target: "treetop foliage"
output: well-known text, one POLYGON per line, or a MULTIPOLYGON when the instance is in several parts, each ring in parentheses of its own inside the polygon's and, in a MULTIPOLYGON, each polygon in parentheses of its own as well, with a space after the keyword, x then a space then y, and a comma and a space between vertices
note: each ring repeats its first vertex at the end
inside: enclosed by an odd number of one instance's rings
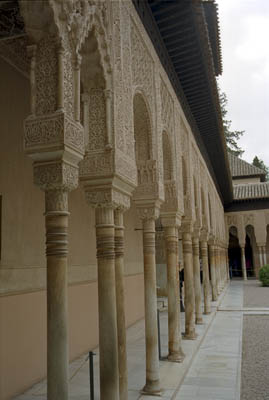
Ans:
POLYGON ((231 128, 232 121, 227 119, 227 112, 228 114, 227 107, 228 101, 227 96, 225 93, 220 91, 219 87, 218 86, 220 104, 222 116, 224 132, 225 137, 226 141, 227 149, 230 153, 231 152, 233 155, 241 157, 244 152, 244 150, 238 145, 238 141, 245 131, 241 131, 235 130, 234 132, 231 128))

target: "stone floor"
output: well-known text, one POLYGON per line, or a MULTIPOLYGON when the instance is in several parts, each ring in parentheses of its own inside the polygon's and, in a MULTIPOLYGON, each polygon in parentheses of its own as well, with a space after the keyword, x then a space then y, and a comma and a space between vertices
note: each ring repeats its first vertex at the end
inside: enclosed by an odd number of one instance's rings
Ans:
MULTIPOLYGON (((240 395, 243 315, 247 313, 266 314, 269 310, 265 304, 261 311, 261 306, 254 309, 250 307, 243 308, 244 292, 244 281, 234 280, 223 292, 218 302, 212 303, 212 315, 204 315, 204 324, 197 326, 198 338, 194 341, 183 340, 183 350, 186 355, 184 362, 180 364, 160 360, 160 373, 164 399, 183 400, 240 400, 240 395)), ((145 382, 145 354, 144 331, 144 321, 140 321, 128 329, 127 335, 128 355, 128 380, 129 393, 128 400, 145 400, 156 399, 156 397, 140 395, 140 390, 145 382)), ((70 364, 70 399, 84 400, 90 399, 89 372, 87 355, 84 355, 70 364)), ((46 380, 32 387, 26 394, 15 397, 20 400, 46 399, 46 380)), ((167 310, 160 313, 161 346, 162 356, 167 355, 167 340, 168 336, 167 321, 167 310)), ((96 354, 94 362, 95 386, 95 400, 99 400, 98 348, 96 354)), ((181 326, 184 331, 184 313, 181 313, 181 326)), ((269 400, 269 395, 263 399, 269 400)))

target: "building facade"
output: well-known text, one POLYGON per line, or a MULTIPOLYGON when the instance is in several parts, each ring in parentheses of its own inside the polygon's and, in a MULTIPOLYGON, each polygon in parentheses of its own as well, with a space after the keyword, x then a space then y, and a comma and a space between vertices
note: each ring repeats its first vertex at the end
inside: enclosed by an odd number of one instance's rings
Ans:
MULTIPOLYGON (((48 379, 48 399, 68 399, 68 362, 98 345, 100 349, 100 391, 102 400, 127 399, 126 327, 144 317, 146 322, 146 350, 145 393, 157 395, 160 391, 157 340, 157 286, 166 286, 169 318, 169 360, 182 362, 181 335, 179 327, 178 264, 184 269, 186 338, 195 339, 195 323, 202 323, 202 311, 210 313, 211 299, 216 300, 228 279, 228 251, 230 226, 240 231, 239 220, 248 221, 255 213, 238 210, 237 199, 233 200, 232 180, 223 132, 216 80, 222 69, 216 4, 212 1, 191 0, 182 2, 136 1, 47 0, 35 1, 4 1, 0 6, 2 27, 0 46, 1 90, 0 182, 1 194, 0 325, 0 398, 10 399, 47 375, 48 379), (200 259, 203 266, 203 299, 200 280, 200 259)), ((256 244, 264 253, 267 239, 263 236, 256 244)), ((259 211, 265 229, 268 213, 259 211)))

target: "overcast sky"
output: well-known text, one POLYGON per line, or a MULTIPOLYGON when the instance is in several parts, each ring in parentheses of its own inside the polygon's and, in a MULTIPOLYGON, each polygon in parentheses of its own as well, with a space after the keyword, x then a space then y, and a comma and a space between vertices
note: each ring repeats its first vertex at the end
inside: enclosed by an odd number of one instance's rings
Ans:
POLYGON ((219 11, 223 67, 223 74, 219 81, 221 89, 226 93, 228 100, 228 119, 232 120, 232 130, 245 130, 244 136, 240 140, 239 144, 245 151, 242 158, 251 163, 256 154, 269 167, 269 0, 217 0, 219 11))

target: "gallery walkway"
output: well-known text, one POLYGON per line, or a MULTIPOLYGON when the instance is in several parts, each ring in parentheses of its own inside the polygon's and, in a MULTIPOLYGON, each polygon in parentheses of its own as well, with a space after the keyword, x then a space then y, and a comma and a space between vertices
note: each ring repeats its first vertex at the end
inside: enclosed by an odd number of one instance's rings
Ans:
MULTIPOLYGON (((212 314, 204 316, 204 325, 197 326, 198 339, 194 341, 183 341, 183 349, 186 355, 185 361, 181 364, 164 361, 160 362, 161 379, 164 399, 185 400, 240 400, 242 336, 243 317, 246 313, 250 314, 255 313, 269 314, 269 309, 258 307, 252 307, 244 308, 244 281, 232 281, 230 285, 222 294, 218 302, 213 303, 212 314)), ((156 399, 156 397, 140 395, 140 390, 145 383, 144 334, 144 321, 140 321, 128 329, 128 348, 129 400, 146 399, 156 399)), ((88 361, 85 362, 87 355, 85 355, 70 364, 70 399, 85 400, 90 398, 88 361)), ((20 400, 46 399, 46 382, 44 381, 32 387, 26 394, 16 397, 20 400)), ((167 354, 167 311, 160 312, 161 329, 162 355, 167 354)), ((98 351, 97 349, 94 363, 95 383, 95 400, 99 399, 98 388, 98 351)), ((182 314, 181 326, 184 327, 184 314, 182 314)))

